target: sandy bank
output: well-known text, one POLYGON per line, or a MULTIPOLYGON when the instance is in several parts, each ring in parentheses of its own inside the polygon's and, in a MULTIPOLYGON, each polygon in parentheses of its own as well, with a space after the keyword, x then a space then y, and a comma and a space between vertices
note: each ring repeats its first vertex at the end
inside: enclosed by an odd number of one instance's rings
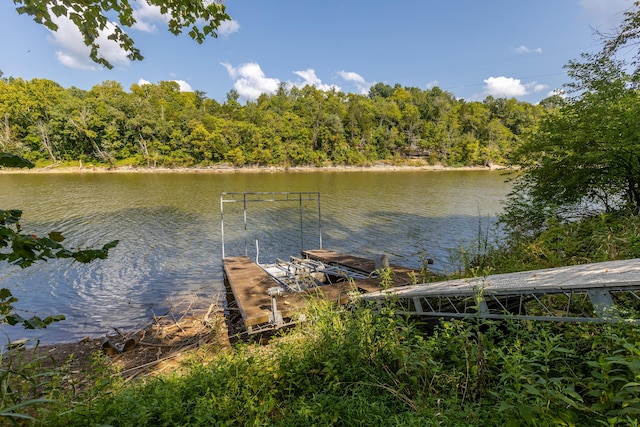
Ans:
POLYGON ((410 164, 404 165, 395 165, 380 163, 368 166, 298 166, 294 167, 274 166, 250 166, 236 167, 225 164, 207 167, 171 168, 153 168, 126 166, 120 166, 113 168, 102 166, 85 165, 81 166, 51 166, 28 169, 10 168, 0 169, 0 173, 57 173, 61 174, 68 173, 213 173, 264 173, 287 172, 295 173, 302 172, 346 172, 350 171, 359 172, 371 171, 375 172, 396 171, 415 171, 420 170, 429 171, 502 170, 507 168, 502 165, 450 167, 439 165, 410 164))

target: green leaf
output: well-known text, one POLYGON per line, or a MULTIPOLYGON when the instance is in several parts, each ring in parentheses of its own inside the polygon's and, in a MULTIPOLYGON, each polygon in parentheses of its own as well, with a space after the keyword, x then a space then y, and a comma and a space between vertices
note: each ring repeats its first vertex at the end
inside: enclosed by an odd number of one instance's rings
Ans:
POLYGON ((12 296, 12 294, 10 290, 6 288, 1 288, 0 291, 0 300, 6 300, 12 296))
POLYGON ((16 224, 18 223, 22 215, 22 211, 18 210, 0 210, 0 225, 7 225, 5 226, 16 224))
POLYGON ((48 234, 49 238, 53 241, 59 243, 63 241, 64 241, 65 238, 63 236, 60 232, 55 232, 55 231, 48 234))

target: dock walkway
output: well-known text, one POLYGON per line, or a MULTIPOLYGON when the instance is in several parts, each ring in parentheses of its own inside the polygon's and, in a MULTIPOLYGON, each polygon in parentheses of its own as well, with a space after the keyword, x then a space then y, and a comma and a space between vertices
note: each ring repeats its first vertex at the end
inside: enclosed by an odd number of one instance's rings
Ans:
POLYGON ((622 319, 629 313, 637 316, 640 303, 640 259, 632 259, 494 275, 421 284, 375 292, 360 296, 365 299, 386 299, 391 295, 401 301, 407 313, 423 316, 442 317, 455 317, 478 316, 488 318, 504 318, 516 316, 522 319, 576 321, 609 321, 622 319), (555 295, 555 299, 548 299, 547 295, 555 295))

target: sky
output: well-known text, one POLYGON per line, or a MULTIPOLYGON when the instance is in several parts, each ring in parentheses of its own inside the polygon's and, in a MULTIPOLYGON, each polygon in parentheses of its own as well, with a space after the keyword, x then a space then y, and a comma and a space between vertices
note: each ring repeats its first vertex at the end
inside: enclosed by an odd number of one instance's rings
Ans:
POLYGON ((320 89, 365 94, 376 83, 431 89, 435 86, 467 101, 481 101, 489 95, 536 103, 559 90, 568 80, 564 66, 584 53, 597 51, 601 43, 594 31, 609 32, 621 23, 624 11, 633 6, 633 0, 446 0, 398 0, 394 2, 375 0, 226 0, 227 13, 233 18, 220 26, 218 38, 208 38, 201 46, 184 34, 176 36, 168 32, 166 22, 158 11, 141 2, 136 3, 138 25, 126 29, 145 58, 141 61, 129 61, 118 46, 106 46, 102 53, 115 67, 110 70, 92 63, 77 30, 65 22, 59 22, 60 28, 54 33, 36 23, 28 16, 18 15, 12 1, 0 1, 0 69, 5 77, 50 79, 68 88, 73 86, 86 90, 107 80, 119 81, 125 90, 136 84, 175 80, 183 91, 202 91, 209 98, 224 102, 230 90, 236 89, 242 102, 255 100, 261 93, 274 93, 281 84, 303 86, 310 84, 320 89))

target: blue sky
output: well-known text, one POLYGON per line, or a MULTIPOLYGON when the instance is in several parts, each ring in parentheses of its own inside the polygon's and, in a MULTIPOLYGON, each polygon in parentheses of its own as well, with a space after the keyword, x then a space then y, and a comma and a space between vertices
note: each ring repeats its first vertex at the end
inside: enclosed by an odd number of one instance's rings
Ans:
POLYGON ((301 86, 311 84, 321 89, 336 88, 344 92, 365 93, 374 83, 397 84, 425 89, 436 86, 466 100, 482 100, 488 95, 514 98, 535 104, 568 81, 563 66, 583 53, 597 51, 599 43, 593 29, 607 32, 622 21, 622 13, 633 5, 633 0, 449 0, 445 1, 411 0, 385 1, 365 0, 226 0, 227 11, 234 20, 221 26, 219 37, 198 45, 185 34, 177 37, 169 33, 161 16, 155 10, 139 5, 139 26, 127 29, 146 59, 132 63, 116 46, 102 52, 114 65, 112 71, 93 64, 76 31, 63 23, 55 34, 35 23, 29 17, 18 15, 11 1, 0 1, 0 68, 6 77, 47 78, 67 87, 86 89, 107 80, 119 81, 126 91, 135 83, 175 80, 186 90, 199 90, 222 102, 231 89, 236 89, 244 100, 253 100, 261 93, 271 93, 282 83, 301 86))

